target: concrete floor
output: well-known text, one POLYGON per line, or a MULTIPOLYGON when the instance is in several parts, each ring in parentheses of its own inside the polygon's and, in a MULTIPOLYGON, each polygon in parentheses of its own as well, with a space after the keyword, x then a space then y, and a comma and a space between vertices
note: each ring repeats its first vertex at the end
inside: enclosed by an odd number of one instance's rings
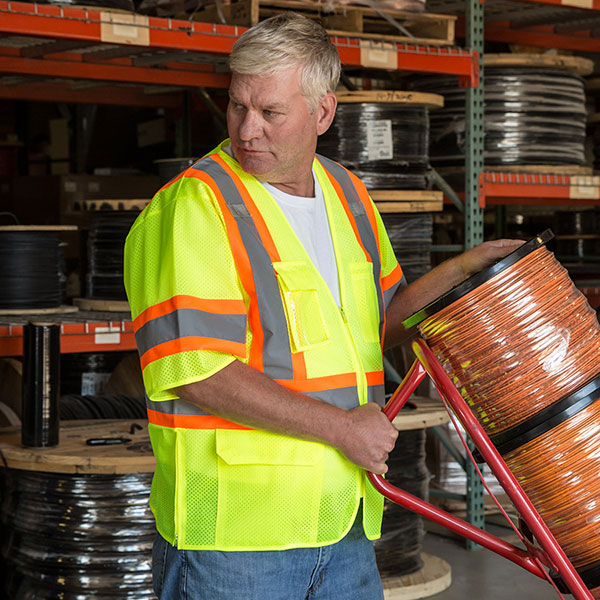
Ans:
MULTIPOLYGON (((423 550, 428 553, 440 557, 451 565, 452 585, 447 590, 429 597, 433 600, 552 600, 559 597, 552 586, 509 561, 486 549, 471 551, 467 550, 463 541, 428 532, 424 538, 423 550)), ((508 529, 488 528, 494 534, 503 537, 508 536, 508 529)), ((513 538, 507 538, 509 542, 514 543, 513 538)))

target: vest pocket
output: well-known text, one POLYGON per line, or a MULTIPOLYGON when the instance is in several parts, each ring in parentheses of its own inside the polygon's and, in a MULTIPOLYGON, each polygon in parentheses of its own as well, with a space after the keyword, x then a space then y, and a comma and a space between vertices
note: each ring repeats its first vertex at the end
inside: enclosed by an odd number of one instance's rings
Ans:
POLYGON ((329 337, 323 316, 318 296, 318 282, 312 266, 303 261, 295 261, 291 262, 275 262, 273 265, 285 308, 292 348, 292 352, 301 352, 328 343, 329 337))
POLYGON ((288 545, 301 539, 306 544, 316 541, 317 535, 323 471, 324 449, 321 444, 299 440, 264 431, 228 430, 216 430, 216 451, 218 458, 219 495, 217 525, 217 546, 231 549, 242 548, 274 548, 288 545))
POLYGON ((360 328, 361 334, 365 342, 370 343, 380 343, 379 328, 380 321, 379 310, 379 306, 374 279, 372 263, 366 262, 352 263, 350 266, 352 285, 360 328))

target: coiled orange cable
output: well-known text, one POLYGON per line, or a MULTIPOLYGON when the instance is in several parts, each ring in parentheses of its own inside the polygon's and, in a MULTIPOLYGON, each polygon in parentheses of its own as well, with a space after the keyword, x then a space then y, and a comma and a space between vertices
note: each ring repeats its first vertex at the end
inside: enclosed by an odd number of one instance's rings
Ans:
MULTIPOLYGON (((567 397, 600 374, 600 327, 595 313, 570 279, 566 271, 546 248, 540 247, 421 323, 420 331, 488 434, 494 436, 526 420, 557 401, 567 397)), ((504 455, 505 461, 575 567, 582 570, 600 561, 600 410, 600 398, 584 409, 540 435, 504 455)), ((600 587, 592 591, 595 598, 600 598, 600 587)))
POLYGON ((504 456, 506 463, 576 569, 600 561, 600 464, 600 401, 595 402, 559 425, 504 456))
POLYGON ((600 327, 595 313, 570 279, 566 271, 545 247, 540 247, 421 323, 419 329, 450 377, 469 404, 488 435, 493 436, 525 420, 556 401, 570 394, 600 373, 600 327))

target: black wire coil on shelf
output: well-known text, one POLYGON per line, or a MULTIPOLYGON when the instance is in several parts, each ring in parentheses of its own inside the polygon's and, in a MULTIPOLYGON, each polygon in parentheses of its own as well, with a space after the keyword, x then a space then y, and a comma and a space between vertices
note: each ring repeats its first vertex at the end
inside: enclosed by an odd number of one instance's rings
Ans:
POLYGON ((151 569, 151 555, 155 529, 154 519, 148 505, 152 473, 118 475, 71 475, 9 469, 1 469, 0 473, 2 504, 0 537, 2 541, 2 572, 0 590, 5 600, 58 600, 117 599, 153 600, 151 569))
MULTIPOLYGON (((577 75, 559 69, 536 67, 490 67, 485 68, 484 80, 485 116, 484 160, 486 165, 583 165, 585 160, 586 117, 584 80, 577 75)), ((442 166, 464 166, 465 132, 465 90, 457 87, 455 79, 443 76, 426 75, 412 77, 409 88, 425 92, 431 91, 444 96, 444 108, 433 112, 430 120, 431 132, 430 156, 432 164, 442 166)))
POLYGON ((415 214, 403 214, 383 213, 382 218, 394 251, 406 279, 409 284, 424 275, 431 270, 431 248, 433 241, 433 218, 431 213, 415 214))
POLYGON ((328 131, 319 138, 318 152, 342 164, 363 180, 368 189, 425 189, 429 187, 429 110, 425 107, 400 105, 393 103, 365 103, 339 103, 334 121, 328 131))
POLYGON ((59 307, 63 301, 66 281, 64 255, 58 231, 32 230, 0 230, 0 309, 42 309, 59 307))
MULTIPOLYGON (((385 506, 381 538, 374 543, 378 567, 382 578, 405 576, 420 570, 423 566, 421 555, 424 532, 423 520, 421 516, 390 501, 386 501, 385 506)), ((428 500, 429 472, 425 463, 425 449, 426 429, 400 431, 395 447, 387 462, 389 469, 386 478, 394 485, 424 500, 428 500)))
POLYGON ((91 299, 112 300, 127 300, 123 282, 123 256, 125 240, 130 229, 138 215, 139 211, 120 211, 102 210, 90 213, 88 249, 87 297, 91 299))
POLYGON ((117 419, 143 419, 147 418, 145 399, 123 394, 97 396, 73 394, 67 394, 60 397, 59 402, 59 412, 61 420, 117 419))

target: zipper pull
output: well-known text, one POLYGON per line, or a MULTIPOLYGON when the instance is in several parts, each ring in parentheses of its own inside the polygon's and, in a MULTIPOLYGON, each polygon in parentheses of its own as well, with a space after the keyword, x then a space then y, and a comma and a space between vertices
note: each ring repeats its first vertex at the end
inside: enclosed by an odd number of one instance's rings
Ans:
POLYGON ((340 306, 339 309, 341 316, 345 324, 347 322, 346 316, 344 310, 342 306, 340 306))

